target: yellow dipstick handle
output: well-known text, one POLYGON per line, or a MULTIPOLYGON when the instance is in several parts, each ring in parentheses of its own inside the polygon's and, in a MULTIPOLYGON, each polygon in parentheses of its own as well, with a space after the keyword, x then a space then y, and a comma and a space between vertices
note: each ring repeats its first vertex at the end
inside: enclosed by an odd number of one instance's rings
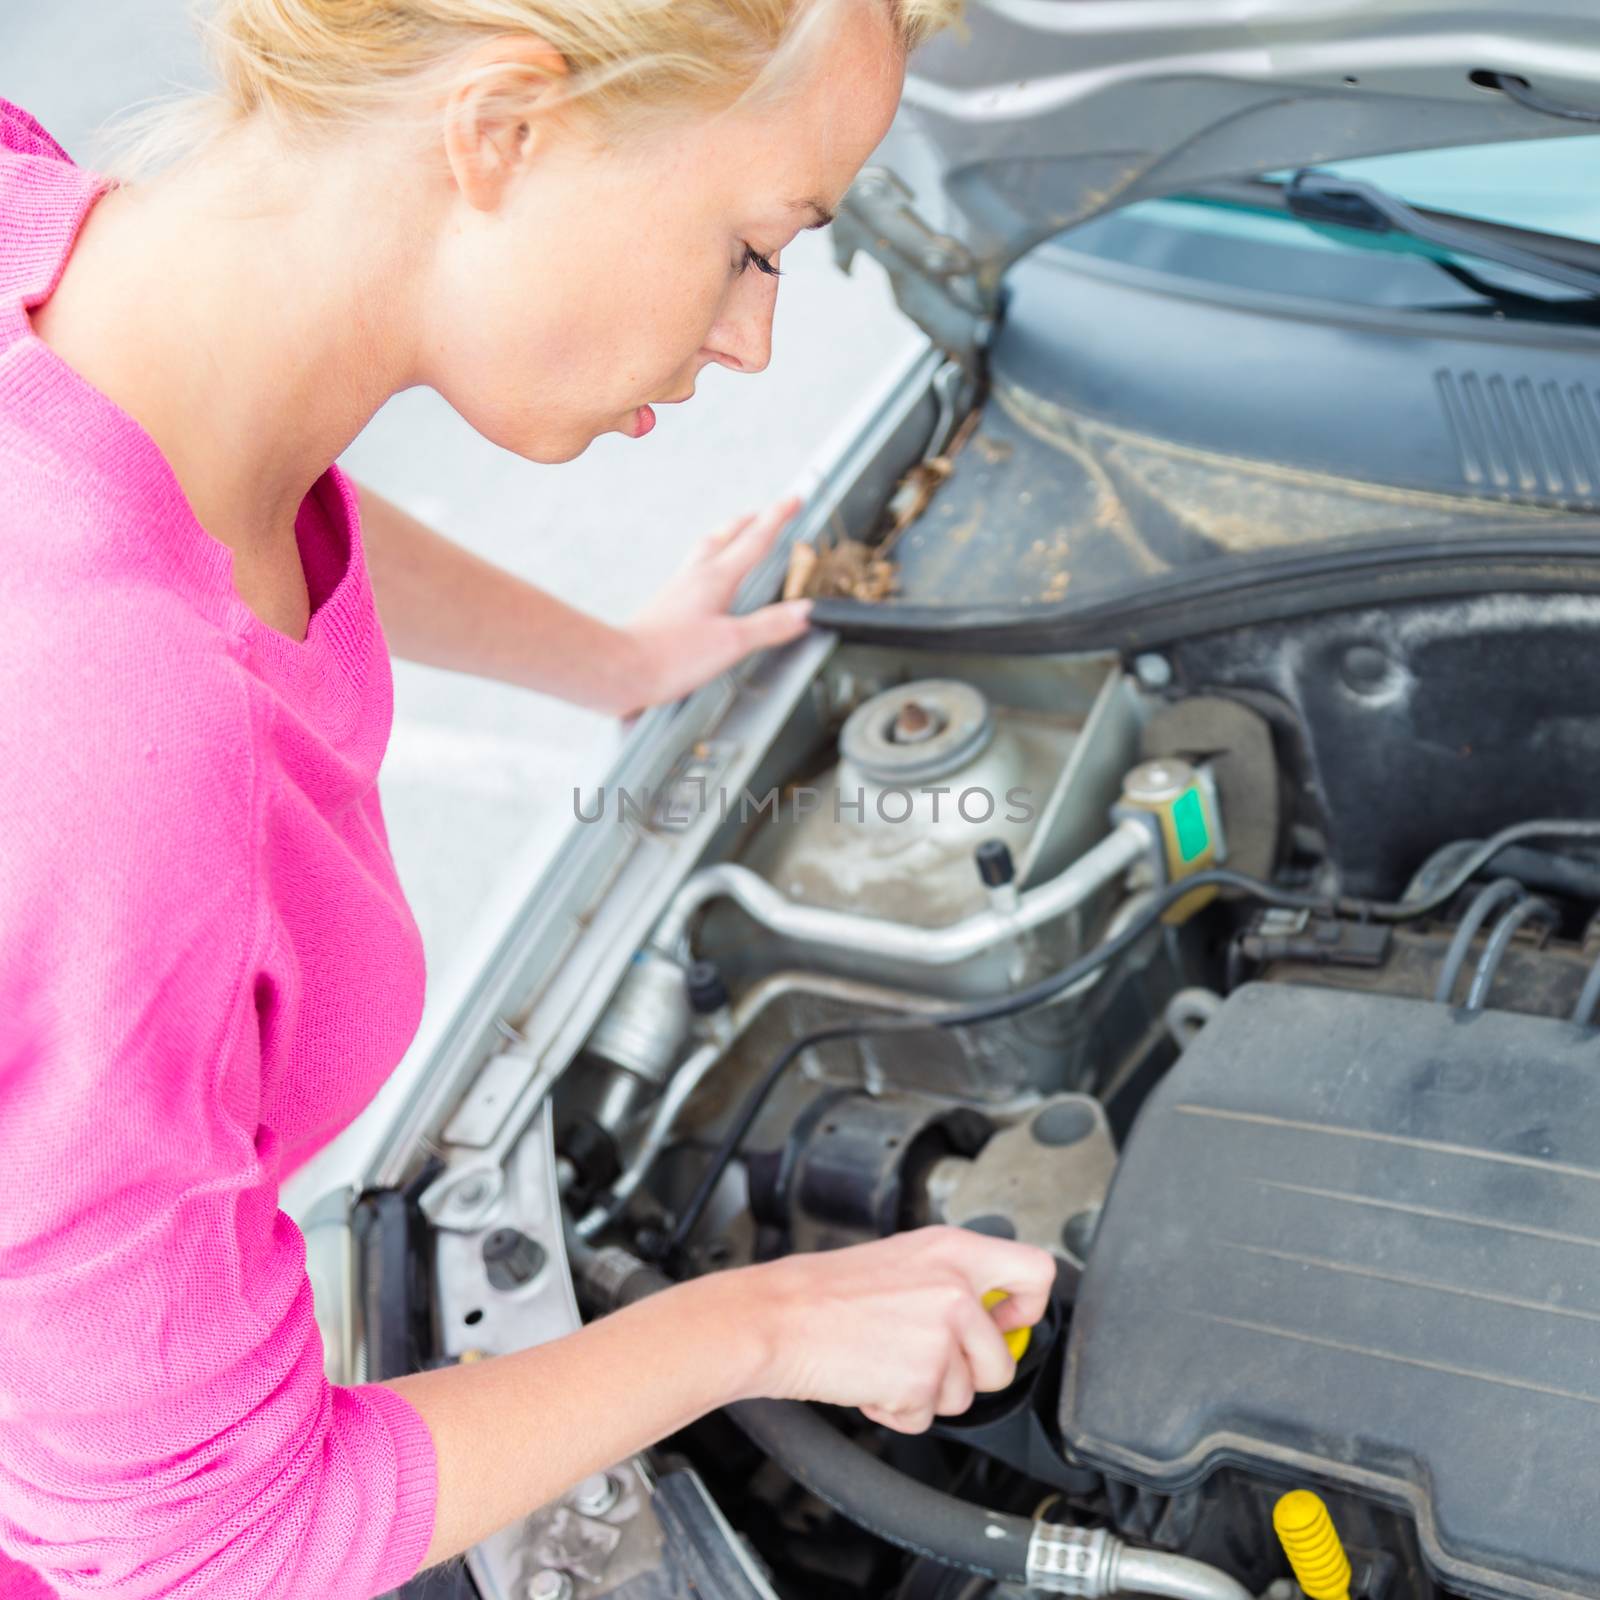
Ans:
MULTIPOLYGON (((1019 1362, 1029 1346, 1032 1328, 1024 1326, 1005 1332, 1003 1337, 1014 1362, 1019 1362)), ((1010 1298, 1008 1291, 997 1288, 986 1292, 981 1299, 985 1310, 990 1310, 1010 1298)))
POLYGON ((1293 1490, 1280 1497, 1273 1511, 1273 1525, 1301 1589, 1312 1600, 1349 1600, 1351 1567, 1325 1504, 1316 1494, 1306 1490, 1293 1490))

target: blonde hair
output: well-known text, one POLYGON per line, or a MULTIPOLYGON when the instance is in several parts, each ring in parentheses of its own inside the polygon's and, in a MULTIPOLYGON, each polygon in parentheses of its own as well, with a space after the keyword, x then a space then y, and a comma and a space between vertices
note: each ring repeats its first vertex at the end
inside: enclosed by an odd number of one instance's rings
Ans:
POLYGON ((809 38, 839 5, 884 5, 901 44, 908 51, 959 20, 964 0, 206 0, 197 14, 218 86, 213 91, 128 118, 108 143, 109 168, 126 174, 162 164, 205 142, 208 136, 253 115, 265 114, 290 135, 369 121, 429 84, 445 87, 474 46, 499 35, 532 35, 554 48, 566 72, 541 75, 532 67, 491 69, 494 90, 511 101, 538 86, 562 103, 582 102, 610 130, 695 107, 730 105, 788 82, 809 38))

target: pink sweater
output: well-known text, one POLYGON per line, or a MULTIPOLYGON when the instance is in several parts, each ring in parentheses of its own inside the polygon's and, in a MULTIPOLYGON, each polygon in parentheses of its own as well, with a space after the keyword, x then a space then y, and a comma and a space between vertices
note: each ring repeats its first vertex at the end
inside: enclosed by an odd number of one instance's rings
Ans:
POLYGON ((233 591, 231 550, 200 527, 153 439, 36 338, 24 310, 47 298, 104 180, 78 170, 30 118, 0 100, 0 1552, 0 1596, 59 1595, 355 1600, 396 1586, 416 1570, 433 1530, 436 1458, 415 1409, 383 1386, 333 1387, 325 1380, 300 1231, 277 1207, 279 1178, 352 1119, 401 1056, 419 1020, 425 978, 420 938, 394 873, 375 781, 392 718, 392 681, 349 482, 331 468, 304 503, 296 527, 314 611, 303 643, 260 622, 233 591))

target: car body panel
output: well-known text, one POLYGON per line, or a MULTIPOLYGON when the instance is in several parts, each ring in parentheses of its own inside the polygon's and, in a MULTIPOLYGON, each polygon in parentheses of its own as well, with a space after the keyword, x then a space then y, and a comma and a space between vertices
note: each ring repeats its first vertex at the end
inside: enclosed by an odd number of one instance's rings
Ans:
POLYGON ((1357 156, 1583 134, 1593 126, 1530 109, 1472 77, 1507 72, 1530 82, 1551 102, 1600 114, 1600 41, 1586 0, 1541 0, 1511 9, 1500 0, 1047 0, 983 0, 972 11, 970 37, 942 34, 918 52, 910 65, 901 114, 852 193, 838 238, 842 256, 863 249, 885 261, 905 308, 948 348, 964 343, 957 318, 926 292, 931 279, 972 316, 966 349, 980 341, 1006 269, 1036 244, 1069 226, 1134 201, 1191 190, 1212 181, 1357 156), (915 229, 896 223, 901 214, 915 214, 915 229))

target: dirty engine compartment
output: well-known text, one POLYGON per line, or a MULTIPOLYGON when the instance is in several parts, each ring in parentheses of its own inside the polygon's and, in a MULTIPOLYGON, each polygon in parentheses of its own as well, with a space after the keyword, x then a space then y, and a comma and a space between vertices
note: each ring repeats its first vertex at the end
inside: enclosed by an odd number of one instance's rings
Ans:
POLYGON ((665 1569, 689 1583, 676 1504, 705 1491, 755 1555, 734 1593, 914 1597, 1116 1590, 1236 1600, 1291 1581, 1271 1510, 1285 1490, 1314 1488, 1328 1504, 1364 1600, 1600 1595, 1600 1533, 1582 1511, 1584 1433, 1600 1404, 1593 1350, 1600 1223, 1599 824, 1582 818, 1600 771, 1600 743, 1573 665, 1600 650, 1600 600, 1529 595, 1370 606, 1212 634, 1128 663, 1111 654, 1001 656, 835 642, 739 793, 717 794, 714 746, 697 746, 677 776, 717 818, 698 866, 683 879, 512 1158, 500 1201, 464 1225, 449 1170, 418 1183, 432 1264, 425 1320, 439 1360, 525 1343, 567 1253, 579 1302, 595 1315, 659 1281, 944 1222, 1039 1243, 1058 1258, 1058 1295, 1007 1390, 909 1440, 842 1413, 804 1421, 849 1454, 842 1489, 787 1432, 796 1409, 709 1418, 612 1478, 631 1492, 513 1530, 478 1560, 498 1593, 558 1569, 581 1595, 654 1593, 665 1569), (860 1464, 1019 1531, 1015 1571, 941 1548, 916 1555, 849 1495, 860 1464))

